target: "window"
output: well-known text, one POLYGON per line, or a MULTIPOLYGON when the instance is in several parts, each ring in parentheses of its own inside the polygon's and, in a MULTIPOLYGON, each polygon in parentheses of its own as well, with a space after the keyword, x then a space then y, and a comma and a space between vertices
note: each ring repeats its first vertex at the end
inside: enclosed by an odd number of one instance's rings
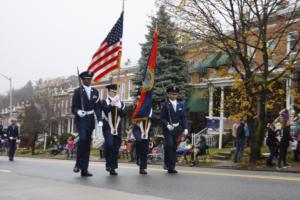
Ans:
POLYGON ((275 58, 275 54, 274 52, 275 46, 276 44, 274 40, 269 40, 268 42, 267 40, 268 55, 268 63, 269 67, 274 67, 275 58))
MULTIPOLYGON (((248 46, 247 45, 247 49, 249 60, 251 58, 254 53, 255 49, 254 47, 248 46)), ((254 54, 253 58, 254 60, 255 56, 254 54)))
POLYGON ((253 66, 255 62, 255 48, 251 46, 247 46, 247 55, 248 53, 247 57, 250 62, 250 65, 253 66))
POLYGON ((299 32, 296 31, 288 33, 288 37, 287 42, 288 40, 287 44, 288 46, 287 45, 288 52, 293 51, 291 52, 296 52, 298 48, 297 47, 298 33, 299 32))

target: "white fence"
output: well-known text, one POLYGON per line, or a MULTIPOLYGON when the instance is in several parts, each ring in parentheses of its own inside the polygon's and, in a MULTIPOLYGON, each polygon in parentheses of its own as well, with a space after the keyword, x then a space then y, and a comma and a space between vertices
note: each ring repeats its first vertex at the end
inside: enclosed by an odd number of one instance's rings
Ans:
POLYGON ((195 147, 197 147, 197 143, 198 145, 200 141, 200 137, 203 135, 204 136, 206 140, 206 144, 210 147, 216 147, 218 143, 218 136, 216 135, 207 134, 208 130, 208 128, 204 128, 204 129, 197 133, 193 133, 192 136, 192 145, 195 147))

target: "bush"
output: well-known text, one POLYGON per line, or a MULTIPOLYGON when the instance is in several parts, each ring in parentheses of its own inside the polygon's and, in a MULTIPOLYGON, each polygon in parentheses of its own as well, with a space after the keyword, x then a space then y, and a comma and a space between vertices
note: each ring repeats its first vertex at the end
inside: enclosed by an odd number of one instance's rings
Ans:
POLYGON ((30 141, 28 137, 29 136, 22 136, 21 134, 20 139, 20 143, 19 148, 29 148, 31 146, 30 141))
MULTIPOLYGON (((232 144, 233 138, 231 133, 226 133, 228 134, 223 134, 222 139, 222 148, 228 147, 232 147, 232 144)), ((215 135, 215 141, 217 141, 216 143, 217 147, 216 145, 217 148, 219 144, 219 135, 215 135)))

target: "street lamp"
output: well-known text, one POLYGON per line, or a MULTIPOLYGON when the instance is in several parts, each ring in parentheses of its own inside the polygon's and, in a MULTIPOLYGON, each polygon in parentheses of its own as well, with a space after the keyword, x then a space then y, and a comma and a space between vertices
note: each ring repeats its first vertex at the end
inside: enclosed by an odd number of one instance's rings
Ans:
POLYGON ((9 117, 11 120, 12 116, 12 77, 10 77, 10 78, 1 73, 0 74, 0 75, 7 79, 8 81, 9 79, 10 85, 10 106, 9 113, 10 111, 9 117))

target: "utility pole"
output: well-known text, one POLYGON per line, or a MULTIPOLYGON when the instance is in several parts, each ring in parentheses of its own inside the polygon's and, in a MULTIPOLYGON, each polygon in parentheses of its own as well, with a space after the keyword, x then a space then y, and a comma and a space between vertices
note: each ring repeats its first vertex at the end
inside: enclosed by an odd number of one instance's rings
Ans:
POLYGON ((12 117, 12 77, 10 77, 10 78, 1 73, 0 74, 0 75, 7 79, 9 81, 10 89, 10 93, 9 91, 10 95, 10 105, 9 108, 10 106, 9 110, 10 114, 9 115, 10 120, 12 117))

